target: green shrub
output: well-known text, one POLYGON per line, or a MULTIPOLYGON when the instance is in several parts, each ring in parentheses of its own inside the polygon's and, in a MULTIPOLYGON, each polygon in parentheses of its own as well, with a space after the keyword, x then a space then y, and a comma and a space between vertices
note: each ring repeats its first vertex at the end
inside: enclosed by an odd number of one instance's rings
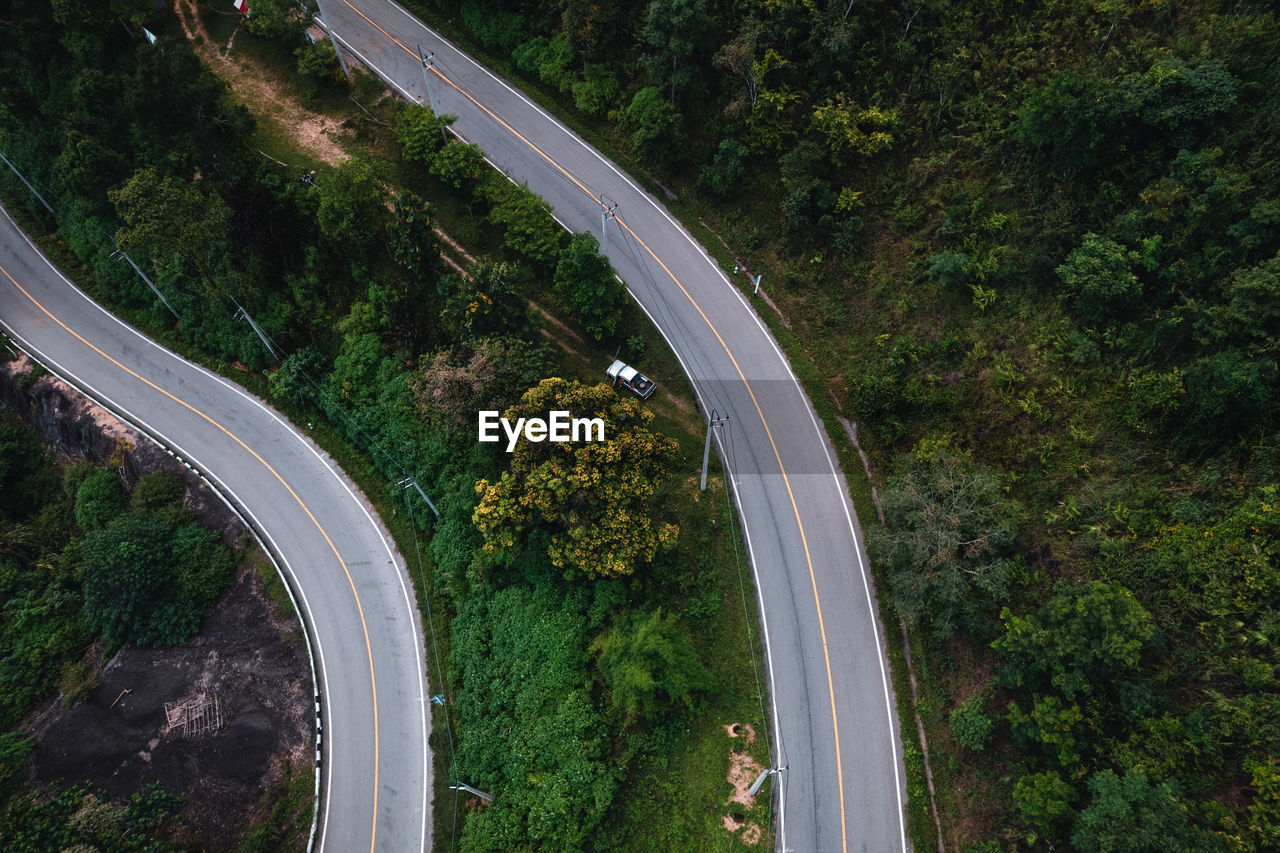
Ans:
POLYGON ((994 725, 986 710, 986 697, 980 692, 972 695, 951 712, 949 720, 953 740, 970 750, 981 751, 989 744, 994 732, 994 725))
POLYGON ((1067 293, 1077 296, 1086 315, 1095 320, 1103 320, 1117 316, 1131 307, 1142 294, 1142 284, 1131 269, 1137 260, 1136 255, 1109 239, 1090 233, 1085 235, 1080 246, 1071 252, 1066 261, 1057 271, 1067 293))
POLYGON ((130 507, 135 510, 158 511, 166 508, 181 507, 185 497, 185 485, 180 477, 161 471, 156 471, 142 477, 135 486, 130 497, 130 507))
POLYGON ((84 531, 89 532, 102 528, 125 512, 126 504, 125 494, 118 475, 114 470, 98 468, 94 470, 77 488, 75 502, 75 516, 77 523, 84 531))
POLYGON ((333 85, 345 83, 346 79, 333 46, 329 39, 321 39, 298 48, 293 52, 297 62, 297 71, 300 76, 321 83, 333 85))
POLYGON ((663 615, 660 609, 646 615, 638 612, 591 643, 591 651, 598 655, 597 664, 607 687, 612 705, 623 714, 628 723, 640 719, 654 719, 667 707, 679 705, 692 708, 693 693, 702 693, 712 688, 710 675, 698 658, 688 629, 671 614, 663 615))
POLYGON ((1013 789, 1013 798, 1024 823, 1053 838, 1057 836, 1056 826, 1074 814, 1071 804, 1077 797, 1077 792, 1054 771, 1023 775, 1018 780, 1013 789))
POLYGON ((731 136, 721 141, 712 163, 702 169, 698 181, 699 185, 710 193, 722 197, 729 196, 745 172, 745 164, 750 152, 746 145, 731 136))
POLYGON ((952 252, 943 252, 930 257, 926 275, 940 284, 947 289, 956 289, 965 283, 967 276, 966 269, 968 262, 968 257, 964 254, 952 252))
POLYGON ((397 137, 401 145, 402 156, 407 160, 429 166, 433 162, 435 153, 446 144, 444 129, 456 120, 456 116, 450 115, 436 116, 429 108, 416 104, 408 104, 401 110, 396 120, 397 137))

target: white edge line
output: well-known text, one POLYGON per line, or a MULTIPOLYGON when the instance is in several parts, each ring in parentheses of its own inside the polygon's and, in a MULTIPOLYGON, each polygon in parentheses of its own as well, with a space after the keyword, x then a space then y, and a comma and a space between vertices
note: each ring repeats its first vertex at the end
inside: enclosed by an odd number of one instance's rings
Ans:
MULTIPOLYGON (((746 515, 742 512, 738 482, 730 467, 725 465, 725 470, 731 485, 746 543, 755 589, 757 605, 761 623, 763 644, 767 663, 769 686, 768 697, 773 719, 776 758, 780 759, 783 753, 780 719, 776 704, 774 668, 762 590, 746 515)), ((675 355, 704 411, 709 410, 706 401, 702 400, 697 385, 681 355, 656 320, 628 285, 627 291, 663 337, 669 348, 675 355)), ((779 798, 778 823, 778 836, 774 848, 785 850, 785 782, 774 786, 779 798)), ((715 437, 721 460, 727 459, 720 432, 716 431, 715 437)))
MULTIPOLYGON (((871 626, 880 653, 877 657, 883 684, 889 724, 889 739, 898 803, 898 814, 903 847, 903 853, 907 853, 907 838, 905 830, 905 802, 902 797, 903 781, 900 776, 898 758, 899 750, 898 739, 895 735, 895 717, 890 686, 885 665, 887 638, 881 636, 879 615, 874 603, 867 569, 863 556, 863 545, 853 519, 856 511, 851 512, 851 501, 846 488, 841 488, 841 479, 827 447, 827 441, 823 440, 821 444, 831 470, 836 491, 840 496, 850 533, 853 539, 871 621, 871 626)), ((811 401, 804 395, 809 417, 820 437, 824 437, 818 426, 811 401)), ((793 375, 793 382, 799 383, 793 375)))
MULTIPOLYGON (((419 635, 420 647, 423 651, 423 660, 425 666, 425 635, 421 633, 421 625, 415 609, 411 604, 402 568, 395 559, 395 555, 386 535, 375 521, 363 501, 359 499, 326 458, 309 439, 305 438, 295 427, 263 402, 234 383, 203 367, 167 349, 105 309, 62 273, 34 243, 20 226, 13 219, 1 205, 0 210, 28 244, 53 272, 86 301, 111 321, 130 332, 143 341, 166 355, 205 375, 246 400, 252 405, 257 407, 284 428, 315 456, 359 507, 372 526, 397 571, 411 621, 419 635)), ((419 666, 419 686, 420 698, 423 709, 423 742, 424 760, 429 753, 427 742, 429 731, 426 721, 429 710, 425 702, 424 674, 419 666)), ((156 437, 159 443, 166 443, 180 452, 188 459, 195 461, 196 458, 175 442, 171 441, 158 430, 145 426, 136 426, 140 431, 156 437)), ((424 785, 424 799, 422 845, 421 849, 425 850, 426 840, 425 828, 426 824, 428 786, 424 785)), ((129 411, 113 401, 108 404, 104 395, 104 404, 120 413, 129 411)), ((327 816, 332 784, 326 784, 325 811, 327 816)), ((222 483, 221 479, 209 473, 230 494, 239 498, 231 488, 222 483)), ((321 669, 327 687, 327 676, 324 672, 322 651, 317 640, 317 649, 321 658, 321 669)), ((67 380, 71 384, 81 390, 87 396, 97 398, 82 389, 80 383, 67 380)), ((326 776, 332 780, 332 762, 327 762, 326 776)), ((295 575, 294 580, 305 603, 306 597, 295 575)), ((127 418, 132 418, 139 424, 146 423, 130 414, 127 418)), ((424 774, 431 766, 427 760, 424 764, 424 774)), ((19 335, 10 335, 17 340, 27 342, 19 335)), ((244 506, 257 524, 256 516, 244 506)), ((307 607, 308 619, 311 615, 308 603, 307 607)), ((267 534, 273 545, 275 541, 267 534)), ((293 574, 292 567, 289 574, 293 574)), ((327 691, 325 697, 327 705, 327 691)))

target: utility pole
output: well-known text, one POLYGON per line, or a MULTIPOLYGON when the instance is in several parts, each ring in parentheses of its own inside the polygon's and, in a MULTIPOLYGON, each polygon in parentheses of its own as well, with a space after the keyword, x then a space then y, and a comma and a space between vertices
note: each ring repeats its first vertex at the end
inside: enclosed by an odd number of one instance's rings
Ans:
POLYGON ((702 464, 701 483, 700 490, 705 492, 707 484, 709 453, 712 430, 717 429, 722 425, 728 422, 728 417, 717 417, 717 412, 713 410, 707 427, 706 440, 704 446, 704 455, 702 464))
POLYGON ((440 514, 434 504, 413 477, 406 478, 396 485, 403 489, 414 488, 420 495, 438 519, 440 514))
POLYGON ((748 791, 748 797, 754 797, 768 776, 780 773, 789 768, 786 766, 779 768, 768 768, 762 771, 748 791))
POLYGON ((56 215, 54 210, 39 192, 33 187, 16 167, 0 152, 0 157, 4 162, 15 174, 21 181, 36 197, 48 211, 51 214, 56 215))
MULTIPOLYGON (((436 106, 433 87, 431 81, 429 72, 434 73, 434 52, 423 54, 419 44, 417 50, 420 60, 425 85, 427 89, 430 109, 438 121, 440 114, 436 106)), ((445 131, 445 126, 443 122, 439 122, 440 130, 442 137, 446 144, 448 140, 445 131)))
POLYGON ((601 254, 607 256, 607 223, 612 220, 616 219, 616 210, 618 206, 617 202, 610 203, 602 193, 597 200, 600 206, 602 215, 601 250, 601 254))
POLYGON ((262 342, 273 359, 280 362, 280 358, 274 346, 260 327, 242 306, 232 298, 232 302, 236 304, 238 310, 235 315, 235 319, 243 319, 247 321, 250 326, 262 342))
POLYGON ((342 55, 341 47, 336 38, 329 16, 324 13, 323 8, 323 3, 317 0, 317 6, 325 29, 329 36, 343 72, 348 82, 352 82, 352 75, 342 55))
POLYGON ((164 295, 153 282, 140 268, 128 254, 122 248, 117 250, 111 257, 125 260, 144 281, 150 288, 170 312, 180 321, 181 317, 179 313, 169 302, 164 295))
POLYGON ((453 790, 463 790, 473 794, 487 801, 492 802, 494 798, 491 794, 477 789, 466 784, 459 782, 448 787, 453 790))

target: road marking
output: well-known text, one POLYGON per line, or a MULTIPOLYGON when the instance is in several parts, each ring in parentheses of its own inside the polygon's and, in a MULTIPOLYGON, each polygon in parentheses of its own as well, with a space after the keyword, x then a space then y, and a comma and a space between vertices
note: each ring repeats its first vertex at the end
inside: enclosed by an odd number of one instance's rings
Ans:
POLYGON ((136 372, 108 354, 68 326, 41 303, 15 279, 1 264, 0 272, 38 309, 61 328, 115 366, 203 419, 230 438, 263 465, 290 494, 313 523, 330 548, 346 575, 356 603, 363 631, 370 671, 373 711, 374 737, 374 786, 370 849, 372 853, 376 839, 379 777, 379 733, 376 686, 372 652, 366 621, 361 602, 349 569, 327 532, 297 493, 269 463, 235 434, 210 416, 136 372))
MULTIPOLYGON (((807 542, 807 538, 789 478, 770 428, 751 386, 729 347, 702 308, 677 277, 646 243, 631 229, 621 217, 614 218, 659 265, 686 297, 711 330, 726 353, 747 390, 768 437, 786 487, 800 534, 815 602, 829 690, 837 768, 842 844, 842 850, 847 851, 847 836, 842 767, 837 710, 825 627, 812 559, 807 542)), ((577 178, 530 140, 482 104, 432 65, 428 67, 430 71, 524 143, 592 199, 597 199, 577 178)), ((342 0, 345 5, 407 53, 420 61, 419 54, 402 43, 348 1, 342 0)))

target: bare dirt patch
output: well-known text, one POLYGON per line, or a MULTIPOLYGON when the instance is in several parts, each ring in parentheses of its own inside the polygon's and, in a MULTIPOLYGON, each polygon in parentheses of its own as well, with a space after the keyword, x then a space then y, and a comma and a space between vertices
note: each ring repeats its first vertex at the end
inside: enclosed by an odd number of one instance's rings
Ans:
POLYGON ((747 793, 757 777, 764 769, 753 757, 746 753, 730 752, 730 767, 726 778, 734 790, 727 803, 738 803, 745 806, 753 805, 753 798, 747 793))
MULTIPOLYGON (((748 793, 752 784, 764 769, 750 754, 730 751, 730 767, 726 778, 735 791, 724 805, 730 809, 722 818, 722 826, 731 833, 740 832, 740 839, 745 845, 753 846, 759 843, 763 837, 763 831, 760 826, 747 822, 743 813, 731 808, 735 803, 747 808, 754 804, 754 800, 748 793)), ((748 744, 753 743, 755 738, 754 728, 746 724, 728 724, 723 727, 731 738, 744 738, 748 744)))
POLYGON ((156 650, 126 646, 107 663, 88 699, 68 710, 58 710, 41 718, 33 754, 34 780, 40 783, 89 781, 115 800, 124 800, 157 780, 167 792, 185 795, 177 832, 211 849, 233 845, 285 759, 297 767, 309 764, 312 739, 311 686, 305 648, 295 627, 279 623, 254 571, 246 568, 225 598, 207 615, 199 634, 183 646, 156 650), (219 697, 222 727, 187 738, 166 719, 165 703, 178 703, 199 693, 219 697))
POLYGON ((247 61, 242 57, 234 61, 230 52, 235 36, 228 41, 225 51, 217 48, 200 19, 195 0, 174 0, 174 10, 186 36, 192 43, 192 48, 210 70, 228 85, 237 100, 260 121, 266 121, 288 129, 289 134, 301 148, 333 166, 347 158, 341 141, 345 135, 339 122, 309 110, 296 99, 285 93, 290 90, 274 74, 257 64, 246 70, 247 61))

